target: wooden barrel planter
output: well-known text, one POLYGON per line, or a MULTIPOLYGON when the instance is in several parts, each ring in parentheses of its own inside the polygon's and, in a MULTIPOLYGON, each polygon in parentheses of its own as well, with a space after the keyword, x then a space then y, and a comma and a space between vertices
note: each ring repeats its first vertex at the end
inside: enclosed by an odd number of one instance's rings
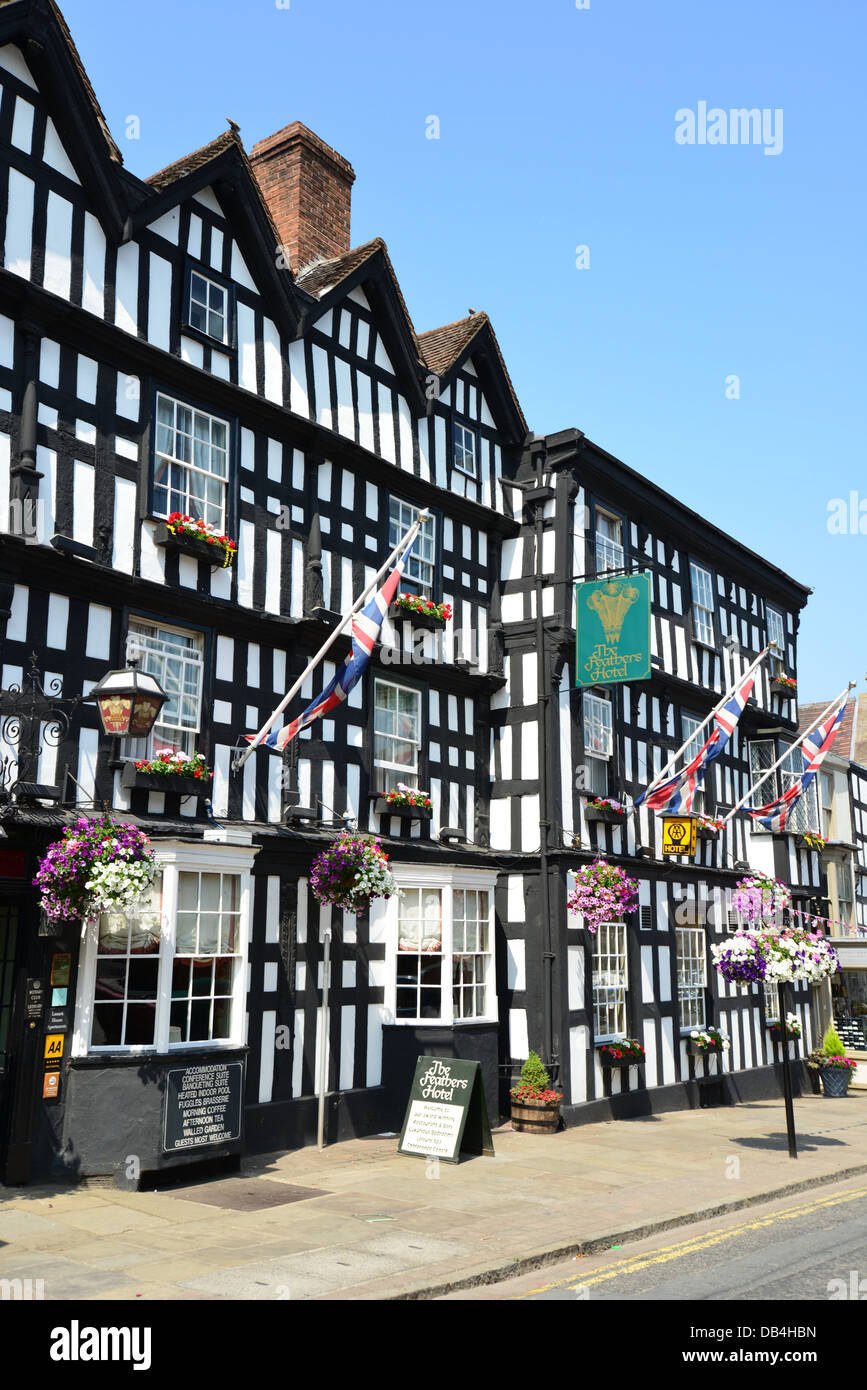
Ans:
POLYGON ((558 1131, 560 1116, 560 1101, 550 1102, 528 1100, 517 1100, 511 1097, 511 1122, 513 1131, 537 1134, 554 1134, 558 1131))

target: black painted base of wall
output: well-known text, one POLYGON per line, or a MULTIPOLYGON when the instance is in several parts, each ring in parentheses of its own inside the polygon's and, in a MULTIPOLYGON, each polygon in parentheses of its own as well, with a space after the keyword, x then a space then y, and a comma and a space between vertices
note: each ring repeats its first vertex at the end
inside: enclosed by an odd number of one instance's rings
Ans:
MULTIPOLYGON (((561 1106, 561 1116, 565 1126, 570 1127, 606 1121, 636 1119, 669 1112, 687 1110, 759 1100, 783 1098, 782 1065, 774 1065, 681 1082, 648 1089, 638 1089, 581 1104, 561 1106)), ((812 1092, 805 1063, 793 1066, 793 1088, 795 1097, 812 1092)))

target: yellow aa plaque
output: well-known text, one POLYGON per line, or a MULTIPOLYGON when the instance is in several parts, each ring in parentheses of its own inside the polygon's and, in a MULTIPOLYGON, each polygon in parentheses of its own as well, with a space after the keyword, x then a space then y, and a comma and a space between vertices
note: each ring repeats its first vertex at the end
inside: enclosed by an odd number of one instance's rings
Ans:
POLYGON ((662 856, 693 856, 696 848, 696 820, 690 817, 663 817, 662 856))

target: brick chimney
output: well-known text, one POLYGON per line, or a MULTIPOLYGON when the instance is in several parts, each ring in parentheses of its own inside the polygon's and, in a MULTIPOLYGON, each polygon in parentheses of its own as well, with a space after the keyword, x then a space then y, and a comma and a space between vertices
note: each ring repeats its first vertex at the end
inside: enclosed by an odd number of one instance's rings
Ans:
POLYGON ((345 254, 350 248, 351 188, 356 175, 349 162, 298 121, 255 144, 249 156, 255 175, 286 250, 293 272, 297 273, 318 258, 330 259, 345 254))

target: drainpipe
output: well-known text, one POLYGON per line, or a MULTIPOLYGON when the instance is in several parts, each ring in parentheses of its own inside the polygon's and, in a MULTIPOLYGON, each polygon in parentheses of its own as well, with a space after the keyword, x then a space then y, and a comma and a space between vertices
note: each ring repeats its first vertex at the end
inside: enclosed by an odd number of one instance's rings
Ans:
POLYGON ((329 1044, 328 1034, 329 1030, 329 986, 332 931, 330 925, 324 932, 323 973, 323 990, 322 995, 318 1090, 317 1146, 320 1151, 325 1148, 325 1105, 328 1082, 329 1044))

